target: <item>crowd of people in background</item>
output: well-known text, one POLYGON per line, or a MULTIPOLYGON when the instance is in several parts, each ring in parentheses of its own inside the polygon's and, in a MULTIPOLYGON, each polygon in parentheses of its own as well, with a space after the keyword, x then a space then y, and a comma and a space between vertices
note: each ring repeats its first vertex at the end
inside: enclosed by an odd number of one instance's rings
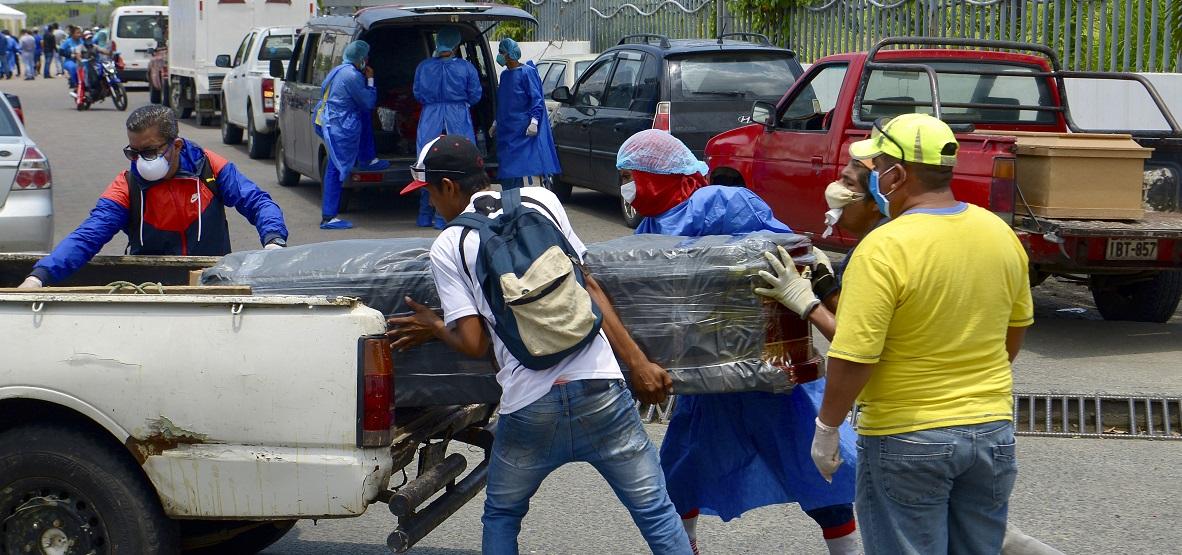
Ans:
POLYGON ((69 24, 64 30, 58 23, 51 23, 38 28, 21 29, 16 34, 6 29, 0 31, 0 78, 7 79, 23 76, 23 80, 34 80, 38 75, 47 79, 67 75, 71 89, 76 87, 77 58, 79 50, 93 44, 108 56, 113 54, 105 49, 109 42, 109 32, 102 24, 89 30, 69 24), (84 33, 92 33, 91 43, 85 43, 84 33))

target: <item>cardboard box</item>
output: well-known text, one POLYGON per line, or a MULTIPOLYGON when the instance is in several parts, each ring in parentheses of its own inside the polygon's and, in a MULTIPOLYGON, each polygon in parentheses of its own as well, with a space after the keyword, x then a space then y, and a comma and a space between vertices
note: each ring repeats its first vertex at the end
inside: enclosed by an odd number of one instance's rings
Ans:
MULTIPOLYGON (((1144 161, 1151 156, 1152 149, 1142 147, 1126 134, 1056 133, 1002 131, 992 133, 1016 137, 1017 182, 1033 215, 1051 218, 1121 220, 1136 220, 1144 217, 1143 196, 1143 181, 1144 161)), ((1020 197, 1015 199, 1015 212, 1028 213, 1020 197)))

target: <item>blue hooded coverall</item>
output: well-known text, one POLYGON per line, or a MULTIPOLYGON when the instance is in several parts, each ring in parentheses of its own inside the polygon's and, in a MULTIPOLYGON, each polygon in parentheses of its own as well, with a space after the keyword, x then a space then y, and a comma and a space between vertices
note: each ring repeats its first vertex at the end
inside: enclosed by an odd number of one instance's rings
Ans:
MULTIPOLYGON (((443 134, 463 136, 476 145, 476 138, 469 108, 480 101, 483 91, 478 72, 471 63, 453 55, 443 57, 439 55, 453 50, 458 46, 461 38, 459 32, 453 28, 444 28, 438 33, 435 57, 424 60, 416 69, 413 86, 414 97, 423 107, 417 129, 416 154, 430 141, 443 134)), ((435 212, 428 203, 428 196, 425 189, 420 198, 420 226, 425 215, 429 223, 435 212)))
POLYGON ((325 79, 321 91, 323 104, 317 112, 314 124, 318 133, 323 139, 329 153, 323 186, 322 217, 328 220, 337 215, 342 186, 359 160, 367 162, 374 158, 374 146, 371 114, 375 107, 377 99, 377 89, 368 85, 366 76, 352 63, 347 61, 332 70, 325 79))
POLYGON ((561 173, 544 98, 541 80, 534 66, 527 64, 502 71, 497 95, 496 119, 497 123, 497 137, 496 146, 499 166, 498 175, 503 187, 521 186, 522 178, 536 176, 550 176, 561 173), (534 136, 526 136, 526 130, 532 118, 538 122, 538 133, 534 136))

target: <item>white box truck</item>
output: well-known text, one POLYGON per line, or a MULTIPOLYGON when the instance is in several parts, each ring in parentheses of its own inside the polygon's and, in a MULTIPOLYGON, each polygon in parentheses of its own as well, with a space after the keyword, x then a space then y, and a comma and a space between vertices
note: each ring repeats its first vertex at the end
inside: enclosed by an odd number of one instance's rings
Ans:
POLYGON ((258 26, 285 26, 302 27, 317 11, 316 0, 184 0, 170 3, 168 64, 169 68, 169 104, 179 118, 187 118, 195 112, 199 125, 211 125, 219 109, 222 82, 228 70, 216 67, 217 56, 231 53, 248 31, 258 26))

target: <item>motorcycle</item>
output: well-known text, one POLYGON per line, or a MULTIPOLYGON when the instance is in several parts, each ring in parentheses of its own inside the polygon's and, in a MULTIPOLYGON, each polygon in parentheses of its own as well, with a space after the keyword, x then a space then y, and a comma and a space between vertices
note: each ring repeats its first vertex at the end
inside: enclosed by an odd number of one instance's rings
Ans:
POLYGON ((89 109, 92 104, 111 98, 116 109, 120 111, 126 111, 128 104, 128 98, 123 84, 119 76, 118 62, 120 58, 117 52, 112 59, 101 59, 96 70, 95 86, 87 88, 87 64, 93 64, 93 60, 78 64, 77 90, 73 93, 76 103, 76 109, 80 111, 89 109))

